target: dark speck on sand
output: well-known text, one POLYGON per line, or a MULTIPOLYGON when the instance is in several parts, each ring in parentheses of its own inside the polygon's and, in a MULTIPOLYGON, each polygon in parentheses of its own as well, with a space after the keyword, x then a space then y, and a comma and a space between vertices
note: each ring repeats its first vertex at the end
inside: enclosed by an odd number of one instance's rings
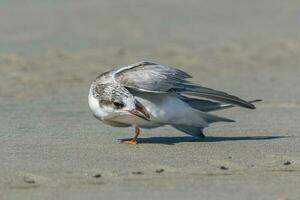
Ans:
POLYGON ((282 164, 286 165, 291 165, 291 162, 289 161, 287 161, 282 164))
POLYGON ((35 180, 29 177, 25 176, 24 178, 23 176, 23 181, 26 183, 32 184, 36 183, 35 180))
POLYGON ((96 174, 92 177, 97 178, 99 178, 103 176, 100 174, 96 174))
POLYGON ((164 169, 158 169, 154 172, 159 173, 160 173, 164 172, 164 169))
POLYGON ((133 172, 132 173, 132 174, 137 175, 143 175, 144 173, 140 171, 135 171, 133 172))
POLYGON ((229 167, 221 166, 220 169, 223 170, 227 170, 228 168, 229 167))

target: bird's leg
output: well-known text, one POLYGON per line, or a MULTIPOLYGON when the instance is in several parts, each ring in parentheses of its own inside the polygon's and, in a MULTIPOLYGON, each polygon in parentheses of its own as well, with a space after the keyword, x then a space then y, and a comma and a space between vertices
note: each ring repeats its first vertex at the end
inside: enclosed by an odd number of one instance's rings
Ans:
POLYGON ((135 133, 134 137, 130 140, 128 141, 124 141, 125 144, 136 144, 139 142, 137 140, 140 133, 140 129, 137 127, 135 127, 135 133))

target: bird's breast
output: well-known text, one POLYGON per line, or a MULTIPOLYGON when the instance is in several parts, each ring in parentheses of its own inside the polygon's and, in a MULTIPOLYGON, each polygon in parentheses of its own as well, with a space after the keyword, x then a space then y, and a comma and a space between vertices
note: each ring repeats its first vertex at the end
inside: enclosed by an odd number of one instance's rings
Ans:
POLYGON ((90 109, 95 117, 101 120, 103 120, 107 114, 108 113, 105 113, 103 109, 101 109, 99 105, 99 101, 91 94, 91 91, 88 97, 88 102, 90 109))
POLYGON ((141 93, 137 93, 136 98, 144 105, 147 110, 151 115, 151 121, 154 123, 159 123, 163 125, 170 124, 191 124, 194 120, 198 120, 197 115, 193 109, 185 103, 178 98, 176 94, 169 93, 155 94, 141 93))

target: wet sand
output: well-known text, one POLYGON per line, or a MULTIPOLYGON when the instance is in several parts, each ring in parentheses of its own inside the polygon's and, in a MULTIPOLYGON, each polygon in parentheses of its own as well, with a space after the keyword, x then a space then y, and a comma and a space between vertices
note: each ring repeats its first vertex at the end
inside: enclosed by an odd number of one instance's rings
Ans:
POLYGON ((131 1, 125 2, 91 1, 87 3, 79 1, 61 1, 54 4, 50 1, 0 2, 0 106, 0 199, 184 199, 242 199, 257 200, 287 198, 291 200, 300 198, 299 186, 300 182, 300 99, 299 84, 300 66, 300 30, 299 26, 300 4, 296 1, 250 1, 246 3, 232 0, 224 1, 156 1, 131 1), (178 67, 192 74, 194 81, 216 89, 221 89, 245 99, 263 99, 255 111, 236 108, 217 112, 219 115, 235 119, 236 123, 216 124, 205 130, 206 139, 198 140, 168 127, 150 130, 143 130, 139 146, 120 144, 119 140, 132 137, 133 132, 131 128, 120 129, 104 125, 92 117, 87 104, 87 95, 90 82, 99 74, 111 68, 133 63, 144 59, 178 67))

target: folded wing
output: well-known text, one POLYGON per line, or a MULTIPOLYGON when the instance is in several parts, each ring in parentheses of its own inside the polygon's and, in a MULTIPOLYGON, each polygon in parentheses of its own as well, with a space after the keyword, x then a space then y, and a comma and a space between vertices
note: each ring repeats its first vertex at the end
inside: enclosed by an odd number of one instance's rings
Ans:
POLYGON ((205 98, 227 103, 247 108, 253 109, 256 107, 250 103, 235 96, 230 95, 224 92, 200 86, 192 83, 185 79, 191 78, 191 76, 185 72, 181 70, 168 66, 166 66, 150 62, 140 62, 135 64, 125 67, 115 71, 114 77, 116 81, 128 88, 133 89, 139 91, 156 93, 175 92, 183 95, 195 97, 205 98))

